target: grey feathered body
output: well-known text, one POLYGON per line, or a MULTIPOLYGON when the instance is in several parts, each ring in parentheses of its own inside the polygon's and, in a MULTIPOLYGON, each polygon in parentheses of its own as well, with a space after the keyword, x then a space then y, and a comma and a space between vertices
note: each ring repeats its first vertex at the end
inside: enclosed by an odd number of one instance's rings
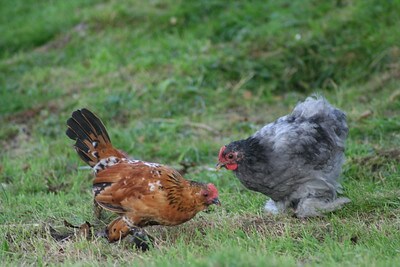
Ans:
POLYGON ((338 181, 344 161, 344 146, 348 131, 345 114, 332 106, 322 97, 309 97, 303 102, 298 104, 290 115, 279 118, 274 122, 266 125, 252 136, 247 139, 234 142, 229 145, 243 151, 244 155, 235 172, 240 181, 249 189, 260 192, 270 197, 274 201, 267 203, 266 209, 272 212, 277 211, 282 211, 289 207, 293 207, 298 217, 318 216, 323 212, 335 210, 350 201, 346 198, 336 198, 341 187, 338 181))

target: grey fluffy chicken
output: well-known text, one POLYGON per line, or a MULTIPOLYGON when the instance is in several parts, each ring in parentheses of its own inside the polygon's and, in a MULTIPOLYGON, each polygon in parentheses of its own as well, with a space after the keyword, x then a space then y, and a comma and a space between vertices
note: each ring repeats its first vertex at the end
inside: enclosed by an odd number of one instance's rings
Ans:
POLYGON ((291 114, 282 117, 271 123, 266 125, 247 139, 235 141, 221 148, 219 154, 219 161, 217 168, 223 167, 234 172, 243 185, 249 189, 265 194, 271 198, 265 205, 265 211, 275 214, 293 208, 296 216, 300 218, 319 216, 342 207, 346 203, 351 201, 347 198, 337 196, 341 191, 341 187, 338 181, 344 159, 344 146, 348 131, 346 116, 343 112, 329 104, 323 97, 312 96, 296 106, 291 114))

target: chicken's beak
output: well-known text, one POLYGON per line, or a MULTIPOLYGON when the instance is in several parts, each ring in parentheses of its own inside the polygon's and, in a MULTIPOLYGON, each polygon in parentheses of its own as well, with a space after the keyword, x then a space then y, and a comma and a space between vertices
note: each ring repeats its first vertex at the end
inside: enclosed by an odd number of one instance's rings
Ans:
POLYGON ((216 165, 216 170, 218 171, 223 167, 225 167, 225 164, 224 164, 220 162, 219 161, 216 165))
POLYGON ((221 206, 221 203, 218 198, 214 198, 212 201, 212 204, 214 204, 218 206, 221 206))

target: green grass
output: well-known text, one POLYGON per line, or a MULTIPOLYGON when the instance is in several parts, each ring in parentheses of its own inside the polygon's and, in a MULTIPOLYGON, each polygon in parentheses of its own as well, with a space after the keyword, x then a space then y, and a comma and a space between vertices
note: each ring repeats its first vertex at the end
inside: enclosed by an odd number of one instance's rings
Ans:
POLYGON ((0 132, 0 258, 3 265, 58 265, 215 266, 397 266, 400 259, 400 87, 400 1, 386 1, 224 1, 103 1, 97 0, 43 1, 1 1, 0 6, 0 132), (322 93, 333 104, 346 111, 350 128, 343 177, 344 194, 353 201, 344 208, 323 218, 300 220, 287 215, 271 217, 261 211, 266 197, 245 189, 230 172, 212 172, 220 146, 236 139, 246 137, 266 123, 288 113, 297 102, 314 92, 322 93), (63 219, 77 225, 88 221, 100 228, 104 223, 95 220, 92 210, 91 172, 77 168, 82 165, 65 134, 67 119, 74 109, 86 107, 96 112, 106 124, 114 144, 136 158, 168 164, 180 169, 188 165, 186 178, 215 183, 221 192, 222 207, 216 207, 179 227, 152 227, 147 229, 157 239, 155 249, 145 253, 138 252, 127 242, 112 245, 100 238, 93 240, 78 238, 65 242, 57 242, 49 235, 49 225, 61 232, 72 231, 63 225, 63 219))

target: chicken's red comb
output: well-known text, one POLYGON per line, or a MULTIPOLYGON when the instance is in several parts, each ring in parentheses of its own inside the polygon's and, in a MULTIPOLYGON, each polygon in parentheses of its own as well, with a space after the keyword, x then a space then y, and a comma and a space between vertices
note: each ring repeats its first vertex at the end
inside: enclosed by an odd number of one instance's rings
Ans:
POLYGON ((222 157, 222 155, 226 148, 226 146, 222 146, 220 149, 218 157, 220 160, 222 157))
POLYGON ((218 191, 215 185, 211 183, 208 183, 207 186, 208 189, 211 193, 210 197, 215 198, 217 198, 219 194, 218 195, 218 191))

